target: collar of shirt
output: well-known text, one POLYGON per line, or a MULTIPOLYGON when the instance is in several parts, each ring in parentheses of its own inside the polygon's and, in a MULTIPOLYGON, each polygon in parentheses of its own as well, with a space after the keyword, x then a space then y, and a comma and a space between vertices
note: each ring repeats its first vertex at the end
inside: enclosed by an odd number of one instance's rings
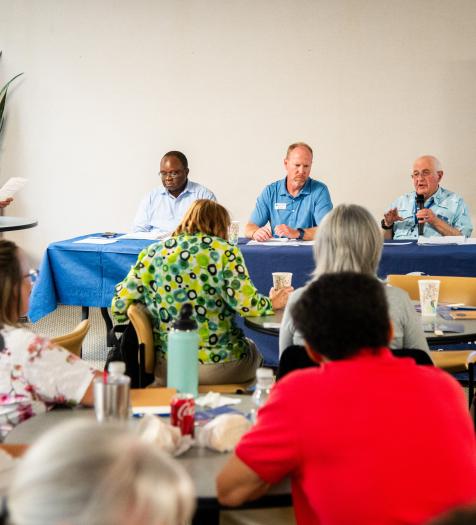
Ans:
MULTIPOLYGON (((193 185, 189 179, 187 179, 187 182, 184 189, 179 195, 177 198, 187 193, 193 193, 194 191, 193 185)), ((162 195, 168 195, 172 197, 173 197, 167 189, 163 186, 163 185, 159 187, 159 190, 162 195)))
POLYGON ((280 181, 279 188, 279 195, 282 196, 287 196, 290 198, 294 199, 299 197, 302 195, 306 195, 310 194, 310 191, 311 179, 309 176, 305 184, 301 189, 298 194, 294 197, 288 192, 286 185, 287 177, 286 177, 280 181))

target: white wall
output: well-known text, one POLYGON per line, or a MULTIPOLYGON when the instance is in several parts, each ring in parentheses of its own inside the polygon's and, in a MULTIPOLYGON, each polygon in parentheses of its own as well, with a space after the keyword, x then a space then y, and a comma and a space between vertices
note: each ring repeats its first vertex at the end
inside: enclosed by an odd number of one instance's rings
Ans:
POLYGON ((0 150, 0 180, 19 175, 30 180, 7 214, 38 217, 39 228, 8 235, 39 258, 49 242, 95 231, 127 231, 142 194, 158 183, 157 171, 162 154, 169 149, 181 149, 189 158, 192 178, 211 188, 239 221, 247 221, 261 187, 283 175, 282 160, 288 144, 301 139, 315 148, 314 176, 328 183, 334 202, 355 202, 368 206, 379 219, 392 199, 411 188, 410 173, 412 160, 420 154, 436 154, 444 164, 446 187, 464 195, 474 215, 476 211, 476 30, 476 2, 472 0, 293 0, 41 0, 0 0, 0 83, 22 70, 25 74, 8 96, 8 119, 0 150))

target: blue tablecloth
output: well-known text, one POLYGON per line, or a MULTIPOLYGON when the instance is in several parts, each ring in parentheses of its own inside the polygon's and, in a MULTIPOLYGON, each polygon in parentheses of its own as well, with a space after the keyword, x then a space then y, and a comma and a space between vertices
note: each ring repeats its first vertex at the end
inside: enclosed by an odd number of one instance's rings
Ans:
MULTIPOLYGON (((84 237, 52 243, 48 248, 41 263, 39 279, 32 292, 29 316, 33 322, 54 311, 58 304, 97 307, 109 307, 114 291, 114 285, 123 279, 136 260, 138 253, 153 241, 135 240, 120 240, 111 244, 80 244, 73 242, 84 237)), ((402 274, 418 271, 434 275, 476 276, 476 245, 446 246, 419 246, 415 243, 385 246, 378 273, 381 278, 391 273, 402 274)), ((293 285, 296 289, 307 282, 314 268, 312 246, 283 246, 247 245, 245 239, 240 239, 240 247, 253 282, 262 293, 267 294, 272 284, 272 271, 293 271, 293 285)), ((265 355, 267 364, 274 364, 277 358, 277 338, 249 333, 258 343, 265 355), (264 349, 263 340, 273 348, 268 352, 264 349)))

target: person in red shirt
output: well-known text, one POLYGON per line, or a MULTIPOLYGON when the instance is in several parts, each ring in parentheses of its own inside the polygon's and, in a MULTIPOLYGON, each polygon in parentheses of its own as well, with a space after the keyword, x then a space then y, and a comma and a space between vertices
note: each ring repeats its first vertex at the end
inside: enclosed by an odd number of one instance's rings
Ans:
POLYGON ((322 366, 292 372, 274 386, 268 401, 259 412, 256 425, 243 437, 217 479, 218 500, 224 505, 235 506, 264 494, 272 484, 287 476, 291 477, 294 508, 297 525, 401 525, 420 524, 453 507, 476 500, 476 448, 474 429, 467 408, 463 390, 449 374, 431 366, 418 366, 411 358, 395 358, 387 347, 393 335, 383 285, 373 276, 346 272, 324 275, 310 285, 292 311, 296 327, 305 337, 307 353, 322 366))

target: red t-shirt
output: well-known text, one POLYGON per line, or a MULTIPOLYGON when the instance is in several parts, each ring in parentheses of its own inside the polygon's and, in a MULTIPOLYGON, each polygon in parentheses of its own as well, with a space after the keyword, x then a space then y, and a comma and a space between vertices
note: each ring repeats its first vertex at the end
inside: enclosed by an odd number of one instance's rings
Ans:
POLYGON ((287 475, 291 476, 295 514, 299 525, 398 525, 418 524, 454 506, 476 500, 476 447, 474 432, 463 389, 446 373, 431 366, 418 366, 410 358, 396 358, 386 349, 381 349, 377 356, 364 352, 354 358, 326 363, 319 368, 302 370, 292 373, 276 384, 266 405, 260 410, 257 423, 242 439, 236 449, 236 455, 266 482, 274 483, 287 475))

